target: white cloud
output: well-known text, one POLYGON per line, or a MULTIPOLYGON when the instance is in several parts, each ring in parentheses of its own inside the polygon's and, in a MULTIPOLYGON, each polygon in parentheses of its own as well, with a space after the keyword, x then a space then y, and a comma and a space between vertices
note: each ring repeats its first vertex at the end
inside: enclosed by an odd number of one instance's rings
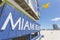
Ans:
POLYGON ((60 18, 54 18, 50 21, 60 21, 60 18))

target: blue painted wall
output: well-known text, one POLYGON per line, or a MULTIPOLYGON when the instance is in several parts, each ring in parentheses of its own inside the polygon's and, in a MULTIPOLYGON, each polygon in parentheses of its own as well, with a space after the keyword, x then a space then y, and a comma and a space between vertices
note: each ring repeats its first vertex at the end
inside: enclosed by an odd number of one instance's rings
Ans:
MULTIPOLYGON (((12 13, 14 24, 18 19, 20 17, 25 19, 25 20, 24 24, 25 23, 27 19, 28 21, 36 24, 38 25, 40 25, 25 15, 21 12, 20 12, 17 10, 12 6, 6 3, 3 7, 0 7, 0 14, 2 14, 0 17, 0 28, 1 30, 2 26, 4 23, 6 19, 10 12, 12 13)), ((22 30, 18 31, 18 24, 14 31, 12 31, 11 26, 10 20, 5 30, 4 31, 0 30, 0 38, 1 40, 4 39, 13 38, 17 37, 22 36, 33 33, 34 32, 39 32, 41 30, 22 30)))

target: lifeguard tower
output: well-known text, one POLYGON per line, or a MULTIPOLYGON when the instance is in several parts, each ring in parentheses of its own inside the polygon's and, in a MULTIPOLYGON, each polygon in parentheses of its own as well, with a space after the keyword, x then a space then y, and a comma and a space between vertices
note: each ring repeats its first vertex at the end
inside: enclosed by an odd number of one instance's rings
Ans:
POLYGON ((35 21, 38 20, 40 16, 39 7, 39 5, 38 0, 0 0, 0 40, 37 40, 40 36, 40 24, 39 24, 35 21))

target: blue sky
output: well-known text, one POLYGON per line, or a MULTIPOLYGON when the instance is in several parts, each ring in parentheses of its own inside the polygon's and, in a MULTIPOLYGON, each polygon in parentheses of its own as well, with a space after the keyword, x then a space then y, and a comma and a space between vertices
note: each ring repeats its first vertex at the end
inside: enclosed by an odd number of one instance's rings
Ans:
POLYGON ((52 29, 52 24, 57 24, 59 28, 60 24, 60 0, 39 0, 40 8, 40 20, 37 21, 41 26, 42 29, 52 29), (45 9, 41 7, 45 4, 47 3, 50 3, 49 7, 45 9))

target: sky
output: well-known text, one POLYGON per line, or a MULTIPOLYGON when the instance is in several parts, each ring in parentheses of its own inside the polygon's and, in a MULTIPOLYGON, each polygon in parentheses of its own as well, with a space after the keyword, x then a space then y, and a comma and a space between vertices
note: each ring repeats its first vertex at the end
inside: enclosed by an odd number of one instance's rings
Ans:
POLYGON ((39 6, 40 12, 40 18, 37 22, 41 25, 41 29, 52 29, 52 25, 55 24, 59 25, 57 26, 60 27, 60 0, 38 0, 39 2, 40 8, 39 6), (47 3, 48 3, 49 3, 49 7, 47 8, 43 8, 42 6, 47 3))

